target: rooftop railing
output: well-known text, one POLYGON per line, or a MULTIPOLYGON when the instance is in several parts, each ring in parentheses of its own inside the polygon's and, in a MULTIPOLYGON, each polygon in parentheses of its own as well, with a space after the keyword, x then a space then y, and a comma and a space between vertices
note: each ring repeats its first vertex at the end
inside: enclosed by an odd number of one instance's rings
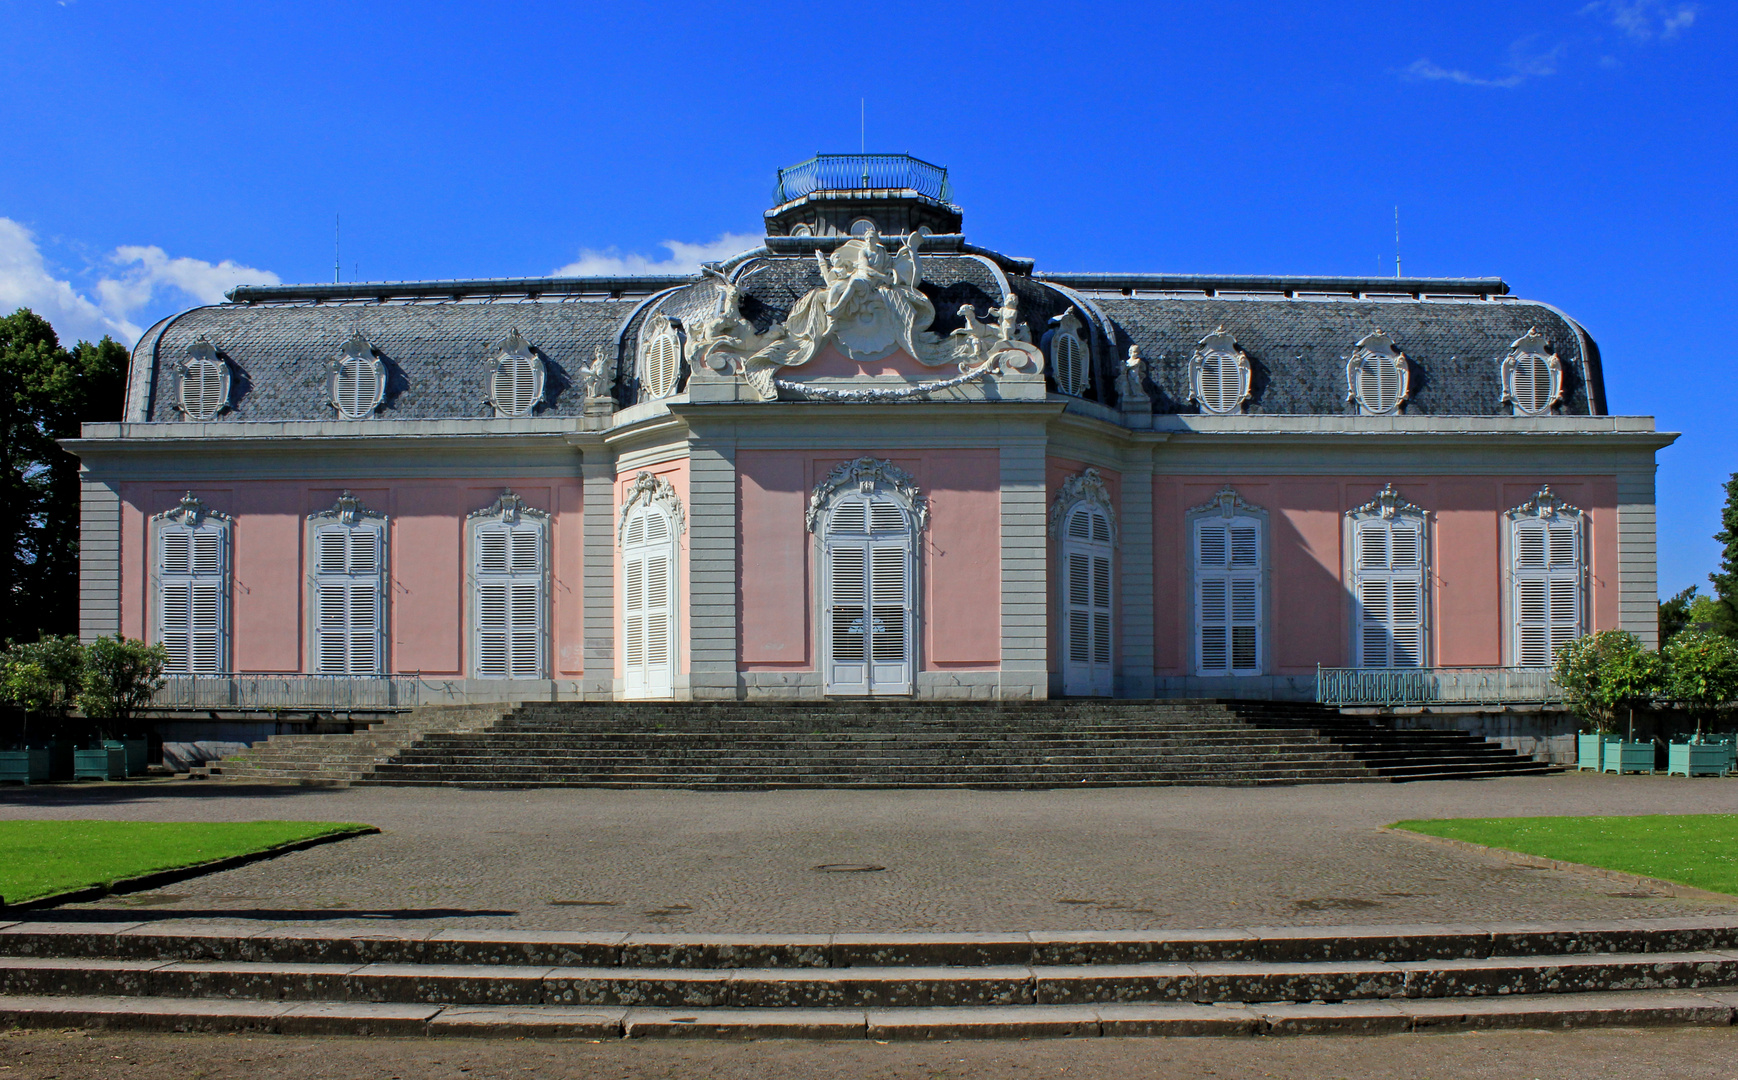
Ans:
POLYGON ((920 194, 942 202, 951 202, 952 194, 947 169, 904 154, 818 154, 811 159, 779 170, 775 206, 819 191, 884 190, 915 190, 920 194))
POLYGON ((420 703, 422 680, 417 676, 366 676, 303 674, 218 673, 193 675, 181 674, 169 675, 151 702, 152 709, 228 709, 249 711, 356 710, 411 708, 420 703))
POLYGON ((1434 705, 1557 705, 1563 701, 1562 689, 1554 682, 1549 668, 1330 668, 1317 666, 1316 701, 1335 707, 1418 707, 1434 705))

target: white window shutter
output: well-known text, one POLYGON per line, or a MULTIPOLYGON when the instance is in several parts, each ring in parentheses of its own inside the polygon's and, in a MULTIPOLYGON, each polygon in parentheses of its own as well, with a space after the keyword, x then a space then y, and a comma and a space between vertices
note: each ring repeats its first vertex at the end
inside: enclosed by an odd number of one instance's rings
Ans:
POLYGON ((474 543, 476 673, 479 678, 513 679, 546 677, 545 525, 542 521, 523 519, 513 525, 503 521, 487 521, 475 526, 474 543))
POLYGON ((1110 696, 1114 686, 1112 631, 1112 556, 1108 516, 1097 506, 1082 504, 1069 512, 1062 545, 1064 604, 1064 692, 1071 695, 1110 696))
POLYGON ((854 493, 841 497, 828 514, 823 547, 823 607, 826 636, 825 690, 833 695, 909 694, 914 670, 915 613, 914 600, 914 546, 910 518, 902 507, 885 495, 854 493))
POLYGON ((1052 361, 1058 388, 1061 392, 1073 396, 1079 396, 1085 388, 1087 354, 1082 342, 1076 335, 1058 331, 1052 339, 1052 361))
POLYGON ((227 524, 208 519, 195 528, 168 521, 158 528, 158 637, 169 653, 166 670, 176 673, 220 674, 226 667, 228 616, 227 546, 229 534, 227 524))
POLYGON ((631 697, 667 698, 673 694, 676 659, 675 560, 674 535, 669 517, 661 508, 641 506, 631 512, 623 533, 624 645, 625 692, 631 697))
POLYGON ((385 524, 371 518, 348 525, 339 522, 321 523, 314 528, 314 665, 318 673, 362 676, 382 674, 385 669, 385 524))
POLYGON ((1243 675, 1260 673, 1262 666, 1262 556, 1259 521, 1251 517, 1207 517, 1197 520, 1194 530, 1196 576, 1195 605, 1195 638, 1198 672, 1203 675, 1243 675))
POLYGON ((1550 667, 1557 649, 1581 636, 1585 628, 1582 540, 1583 519, 1578 515, 1558 514, 1549 519, 1525 517, 1515 520, 1512 533, 1513 618, 1515 622, 1514 663, 1526 667, 1550 667))
POLYGON ((1353 521, 1354 650, 1357 666, 1377 668, 1423 666, 1426 637, 1425 614, 1425 528, 1422 518, 1404 515, 1389 519, 1371 517, 1353 521))

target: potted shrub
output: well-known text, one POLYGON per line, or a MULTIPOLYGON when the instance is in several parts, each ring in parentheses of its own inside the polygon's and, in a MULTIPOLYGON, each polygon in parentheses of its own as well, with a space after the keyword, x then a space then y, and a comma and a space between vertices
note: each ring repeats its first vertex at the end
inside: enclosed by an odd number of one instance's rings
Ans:
POLYGON ((24 718, 17 750, 2 760, 6 776, 21 774, 25 783, 54 778, 63 755, 54 740, 65 733, 67 715, 75 699, 82 676, 82 650, 75 638, 49 636, 31 644, 8 643, 0 669, 0 691, 9 703, 21 711, 24 718))
POLYGON ((1658 654, 1644 650, 1637 636, 1623 631, 1599 631, 1559 647, 1553 659, 1553 677, 1563 689, 1566 701, 1593 730, 1578 736, 1578 768, 1605 771, 1653 771, 1653 743, 1633 741, 1634 709, 1649 705, 1664 684, 1663 664, 1658 654), (1628 715, 1629 740, 1620 739, 1616 734, 1618 718, 1628 715))
POLYGON ((1684 707, 1696 722, 1696 729, 1689 742, 1668 745, 1668 772, 1684 775, 1723 775, 1729 767, 1727 744, 1703 739, 1703 728, 1738 697, 1738 644, 1722 635, 1700 630, 1688 630, 1675 635, 1666 646, 1669 675, 1667 690, 1670 696, 1684 707))
POLYGON ((116 635, 112 637, 100 637, 85 647, 82 681, 77 700, 81 710, 123 754, 123 775, 139 775, 145 771, 146 741, 140 738, 115 741, 116 737, 131 733, 137 713, 147 706, 163 684, 167 655, 162 644, 152 646, 116 635))

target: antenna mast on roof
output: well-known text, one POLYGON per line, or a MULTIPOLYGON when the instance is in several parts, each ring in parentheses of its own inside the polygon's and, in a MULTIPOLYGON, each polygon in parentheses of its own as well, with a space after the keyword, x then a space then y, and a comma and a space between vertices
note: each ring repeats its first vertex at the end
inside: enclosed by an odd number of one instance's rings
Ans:
POLYGON ((340 215, 335 214, 334 255, 334 283, 339 283, 341 274, 340 249, 340 215))
POLYGON ((1395 221, 1396 245, 1396 279, 1401 277, 1400 231, 1398 207, 1397 204, 1394 209, 1395 221))

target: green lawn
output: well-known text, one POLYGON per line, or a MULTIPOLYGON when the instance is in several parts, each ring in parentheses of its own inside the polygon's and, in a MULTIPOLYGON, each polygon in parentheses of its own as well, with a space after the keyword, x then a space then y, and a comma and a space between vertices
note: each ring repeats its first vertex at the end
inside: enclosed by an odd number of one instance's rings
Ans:
POLYGON ((1605 816, 1419 820, 1396 822, 1395 828, 1660 879, 1711 891, 1738 895, 1738 815, 1696 815, 1605 816))
POLYGON ((226 823, 173 823, 74 820, 66 821, 0 821, 0 899, 12 904, 130 877, 258 851, 315 836, 372 831, 370 826, 346 823, 274 821, 226 823))

